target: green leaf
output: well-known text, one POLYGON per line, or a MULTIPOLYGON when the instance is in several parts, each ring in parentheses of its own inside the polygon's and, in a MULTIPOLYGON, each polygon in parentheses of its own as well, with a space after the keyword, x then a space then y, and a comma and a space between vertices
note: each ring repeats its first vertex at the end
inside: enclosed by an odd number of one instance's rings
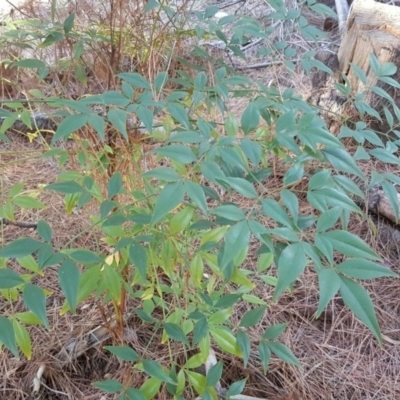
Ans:
POLYGON ((218 383, 222 376, 223 365, 222 361, 218 361, 216 364, 211 367, 207 374, 206 379, 206 386, 209 387, 213 387, 218 383))
POLYGON ((274 255, 271 253, 264 253, 260 255, 257 265, 257 268, 259 272, 262 272, 270 268, 274 260, 274 255))
POLYGON ((64 294, 68 302, 70 308, 75 315, 76 312, 76 308, 78 293, 80 282, 80 272, 78 268, 75 263, 67 259, 60 267, 58 273, 60 287, 64 294))
POLYGON ((318 309, 316 313, 316 318, 318 318, 321 314, 327 305, 330 300, 335 296, 339 289, 341 284, 340 278, 338 274, 332 269, 327 269, 323 269, 318 271, 319 288, 320 295, 318 309))
POLYGON ((382 343, 382 338, 378 322, 375 313, 373 304, 366 290, 359 284, 347 278, 341 276, 340 278, 341 282, 340 291, 344 302, 350 309, 372 332, 376 337, 381 345, 382 343))
POLYGON ((207 82, 207 76, 204 71, 200 71, 194 80, 194 86, 197 91, 202 91, 204 88, 207 82))
POLYGON ((189 381, 190 387, 193 387, 195 391, 203 396, 203 395, 208 392, 205 392, 206 382, 206 378, 203 374, 197 373, 193 371, 185 371, 187 375, 189 381))
POLYGON ((197 344, 207 335, 208 331, 208 323, 206 318, 202 318, 195 324, 193 332, 193 338, 192 342, 194 347, 197 344))
POLYGON ((394 63, 390 62, 385 62, 381 67, 381 68, 380 72, 381 76, 387 76, 394 75, 397 71, 397 67, 394 63))
POLYGON ((153 120, 154 116, 152 111, 148 108, 143 106, 140 106, 136 112, 137 116, 139 119, 144 125, 147 130, 150 134, 153 130, 153 120))
POLYGON ((245 367, 246 368, 250 355, 251 347, 250 339, 249 338, 245 331, 239 329, 237 333, 237 344, 243 355, 244 368, 245 367))
POLYGON ((325 156, 328 162, 330 162, 332 166, 341 171, 348 173, 353 174, 364 180, 364 175, 354 160, 351 156, 346 150, 340 148, 336 148, 330 147, 332 148, 326 148, 321 151, 325 156))
POLYGON ((121 391, 124 390, 124 386, 119 382, 115 380, 105 380, 107 381, 95 382, 92 385, 97 388, 107 393, 116 393, 121 391))
POLYGON ((291 168, 286 171, 284 178, 284 183, 283 181, 284 186, 288 186, 300 180, 304 175, 304 165, 302 164, 294 164, 291 168))
POLYGON ((184 197, 185 192, 184 187, 182 183, 169 183, 163 188, 159 194, 158 198, 156 202, 154 211, 151 222, 151 226, 155 224, 164 218, 167 214, 181 203, 184 197))
POLYGON ((264 374, 266 374, 267 373, 271 355, 271 351, 267 345, 265 341, 260 341, 258 348, 258 350, 261 362, 263 366, 264 374))
POLYGON ((40 320, 36 315, 31 312, 27 312, 15 313, 14 316, 17 319, 21 322, 25 324, 34 325, 38 325, 40 324, 40 320))
POLYGON ((194 209, 192 207, 188 206, 183 208, 171 218, 170 223, 170 232, 171 234, 175 234, 179 232, 182 232, 191 222, 193 218, 194 209))
POLYGON ((59 140, 65 139, 74 132, 80 129, 88 123, 89 116, 85 114, 77 114, 75 115, 71 115, 66 117, 60 124, 55 134, 52 139, 51 143, 53 144, 59 140))
POLYGON ((341 214, 342 210, 340 207, 335 207, 331 209, 322 213, 319 217, 317 223, 317 232, 322 232, 327 230, 333 226, 337 221, 339 218, 341 214))
POLYGON ((254 199, 258 198, 258 194, 253 185, 248 181, 246 179, 233 177, 229 177, 225 178, 219 179, 217 180, 226 183, 240 194, 246 198, 254 199))
POLYGON ((242 150, 247 157, 252 163, 254 167, 258 167, 258 166, 260 162, 262 153, 262 149, 260 145, 245 137, 242 141, 240 146, 242 150))
POLYGON ((267 342, 266 344, 273 353, 280 359, 290 364, 292 364, 298 367, 302 366, 301 365, 299 361, 294 355, 288 347, 280 343, 274 342, 267 342))
POLYGON ((326 212, 329 205, 333 207, 340 207, 350 211, 356 212, 360 213, 360 209, 351 198, 347 195, 336 189, 332 188, 322 188, 308 193, 307 197, 311 205, 323 212, 326 212))
POLYGON ((116 195, 120 193, 123 186, 122 179, 122 174, 119 172, 117 172, 109 179, 108 184, 108 199, 111 199, 116 195))
POLYGON ((17 359, 19 359, 19 355, 16 343, 15 333, 13 327, 12 323, 5 317, 0 315, 0 342, 4 344, 12 353, 17 359))
POLYGON ((237 120, 235 116, 231 113, 228 113, 228 115, 225 121, 225 127, 226 133, 230 136, 235 137, 239 130, 239 125, 237 120))
POLYGON ((108 111, 107 117, 109 121, 123 136, 126 140, 128 140, 128 136, 126 127, 127 125, 127 112, 116 108, 113 108, 108 111))
POLYGON ((397 165, 399 165, 400 164, 400 160, 396 155, 392 154, 388 151, 385 149, 380 148, 376 148, 374 149, 369 151, 369 154, 382 161, 386 163, 397 165))
POLYGON ((245 219, 246 217, 242 210, 238 207, 235 205, 224 205, 211 209, 210 211, 211 214, 214 214, 229 220, 234 221, 240 221, 245 219))
POLYGON ((345 261, 336 266, 336 270, 347 275, 352 278, 359 279, 372 279, 389 276, 392 277, 398 277, 398 275, 389 269, 381 266, 368 260, 361 258, 352 258, 345 261))
POLYGON ((272 199, 263 199, 261 201, 264 214, 268 216, 279 223, 293 229, 293 224, 291 220, 285 210, 279 204, 276 200, 272 199))
POLYGON ((284 290, 298 278, 304 270, 307 263, 307 260, 305 256, 305 251, 301 243, 296 243, 287 246, 282 252, 279 258, 278 265, 278 280, 276 288, 273 297, 273 301, 276 301, 279 296, 284 292, 284 290))
POLYGON ((105 123, 104 118, 96 114, 92 113, 89 117, 88 122, 96 131, 101 141, 104 142, 105 138, 105 133, 104 135, 105 129, 105 123))
POLYGON ((134 90, 132 86, 128 83, 125 81, 123 81, 121 86, 123 94, 127 97, 125 98, 132 99, 134 95, 134 90))
POLYGON ((244 314, 242 318, 239 326, 242 327, 249 327, 254 326, 259 323, 262 318, 263 318, 266 308, 266 306, 262 306, 264 307, 259 307, 248 311, 244 314))
POLYGON ((0 289, 9 289, 24 283, 24 280, 13 270, 6 268, 0 268, 0 289))
POLYGON ((370 61, 370 65, 374 74, 379 77, 380 75, 380 64, 378 58, 372 53, 369 54, 370 61))
POLYGON ((48 190, 53 190, 60 193, 64 194, 68 194, 79 193, 83 192, 84 190, 77 182, 73 181, 62 181, 64 182, 59 182, 50 184, 46 186, 47 191, 48 190))
POLYGON ((214 328, 213 326, 210 330, 212 336, 215 341, 222 350, 230 354, 240 357, 242 357, 241 351, 237 344, 236 338, 229 330, 221 328, 214 328))
POLYGON ((123 80, 124 80, 136 88, 151 89, 151 85, 149 83, 143 76, 138 73, 121 73, 117 75, 117 76, 123 80))
POLYGON ((185 334, 181 328, 177 325, 173 323, 164 323, 164 328, 168 336, 173 339, 185 344, 185 345, 189 346, 189 343, 187 338, 185 334))
POLYGON ((263 335, 263 337, 264 339, 273 340, 277 339, 285 330, 286 329, 288 324, 286 323, 282 323, 278 324, 275 324, 268 327, 263 335))
POLYGON ((150 400, 155 398, 158 393, 159 393, 161 384, 162 383, 159 379, 153 378, 149 378, 140 388, 140 392, 145 396, 146 400, 150 400))
POLYGON ((285 189, 283 190, 282 190, 280 195, 282 200, 284 204, 290 212, 293 220, 297 222, 299 214, 299 204, 297 196, 292 192, 286 189, 285 189))
POLYGON ((230 396, 236 396, 242 393, 245 387, 246 381, 248 380, 244 379, 243 380, 237 381, 231 384, 227 392, 227 398, 230 398, 230 396))
POLYGON ((333 265, 333 246, 330 240, 329 239, 324 237, 323 235, 318 234, 316 235, 315 236, 315 245, 318 250, 324 255, 331 265, 332 263, 333 265))
POLYGON ((218 183, 217 179, 224 179, 225 175, 222 171, 218 164, 212 161, 205 161, 201 163, 201 172, 207 180, 208 180, 214 183, 218 183))
POLYGON ((155 89, 157 93, 161 91, 161 90, 165 85, 168 81, 168 72, 164 71, 158 73, 154 80, 154 83, 155 89))
POLYGON ((396 217, 396 223, 398 223, 398 218, 400 211, 399 206, 398 193, 395 187, 390 183, 384 180, 381 184, 383 189, 389 200, 391 206, 393 210, 396 217))
POLYGON ((385 99, 389 101, 389 102, 393 102, 393 100, 391 96, 383 89, 379 87, 375 86, 372 86, 371 89, 371 91, 375 93, 385 99))
POLYGON ((122 360, 130 362, 139 360, 139 356, 135 350, 128 346, 104 346, 104 348, 112 353, 122 360))
POLYGON ((249 134, 252 130, 258 127, 259 123, 260 114, 258 106, 254 103, 250 103, 246 108, 242 115, 241 119, 241 123, 243 131, 245 135, 249 134))
POLYGON ((213 313, 208 319, 208 323, 211 325, 220 325, 222 324, 230 318, 232 314, 232 309, 222 309, 213 313))
POLYGON ((84 249, 77 249, 79 250, 74 250, 69 253, 69 256, 75 260, 77 262, 81 263, 85 265, 98 263, 103 262, 103 259, 97 255, 97 254, 90 250, 84 249))
POLYGON ((367 83, 367 77, 365 73, 361 68, 356 65, 352 63, 350 63, 352 71, 354 72, 358 79, 360 79, 363 84, 366 85, 367 83))
POLYGON ((129 250, 129 259, 131 263, 135 265, 143 278, 145 278, 147 274, 147 255, 146 251, 143 246, 139 243, 135 241, 130 245, 129 250))
POLYGON ((117 302, 121 301, 121 297, 122 277, 120 272, 117 271, 115 267, 106 263, 102 269, 102 285, 112 299, 117 302))
POLYGON ((27 209, 41 209, 45 208, 45 205, 41 202, 35 198, 29 196, 19 195, 12 200, 14 204, 22 208, 27 209))
POLYGON ((26 256, 31 254, 37 251, 42 245, 42 243, 36 240, 29 238, 21 238, 15 240, 1 249, 0 250, 0 257, 9 258, 18 258, 26 256))
POLYGON ((41 48, 48 47, 54 44, 63 40, 64 39, 64 35, 62 33, 55 31, 51 32, 50 32, 43 41, 44 42, 40 43, 38 47, 41 48))
POLYGON ((103 229, 105 227, 118 227, 120 228, 122 224, 124 224, 127 220, 127 219, 124 214, 120 213, 115 213, 106 218, 106 219, 102 225, 103 229))
POLYGON ((63 26, 64 32, 66 35, 72 30, 74 23, 75 17, 75 13, 71 13, 64 21, 63 26))
MULTIPOLYGON (((119 397, 118 400, 146 400, 146 398, 144 394, 139 390, 137 389, 129 388, 124 392, 125 397, 121 399, 119 397)), ((148 4, 151 0, 147 3, 148 4)))
POLYGON ((375 260, 379 261, 381 259, 378 254, 371 249, 363 240, 356 236, 346 231, 342 230, 335 230, 319 234, 319 236, 323 237, 329 240, 332 245, 334 249, 349 257, 363 258, 375 260))
POLYGON ((21 191, 24 188, 25 184, 23 183, 19 183, 15 184, 10 188, 8 196, 11 198, 17 196, 21 191))
POLYGON ((228 294, 218 298, 218 299, 216 303, 213 305, 217 308, 229 308, 233 306, 241 297, 243 295, 239 294, 228 294))
POLYGON ((224 252, 220 267, 222 271, 226 268, 229 263, 240 253, 249 245, 249 229, 246 221, 241 221, 231 227, 227 232, 225 238, 225 245, 224 252))
POLYGON ((42 289, 35 285, 31 284, 27 284, 24 288, 23 293, 23 298, 25 306, 36 315, 38 316, 44 326, 48 329, 50 328, 46 312, 46 298, 44 293, 42 289))
POLYGON ((31 360, 32 352, 32 345, 30 337, 28 332, 26 328, 16 320, 13 320, 12 322, 15 335, 16 343, 23 353, 28 360, 31 360))
POLYGON ((151 360, 144 360, 142 363, 144 371, 150 376, 159 380, 163 382, 166 382, 175 385, 178 383, 170 377, 165 371, 161 365, 155 361, 151 360))
POLYGON ((190 164, 196 161, 197 159, 193 152, 191 151, 189 147, 182 145, 170 145, 155 149, 151 151, 165 157, 183 164, 190 164))
POLYGON ((184 184, 185 190, 187 194, 190 198, 200 209, 203 213, 207 215, 208 213, 207 204, 205 195, 204 191, 200 185, 191 181, 185 179, 184 184))
POLYGON ((191 129, 190 123, 188 117, 187 110, 184 109, 181 105, 172 103, 169 103, 167 107, 168 112, 169 112, 174 119, 184 127, 187 129, 191 129))
POLYGON ((197 287, 201 287, 201 285, 203 278, 204 268, 204 264, 202 259, 199 254, 196 254, 190 263, 190 276, 193 281, 194 285, 197 287))
POLYGON ((200 143, 204 142, 204 137, 200 134, 194 131, 181 131, 169 137, 168 142, 179 142, 189 144, 193 144, 200 143))
MULTIPOLYGON (((98 284, 100 277, 100 271, 101 265, 94 267, 90 268, 81 274, 80 283, 78 291, 77 303, 81 302, 88 298, 95 290, 98 284)), ((61 312, 62 315, 69 311, 70 309, 68 304, 64 302, 61 312)))
POLYGON ((28 68, 33 69, 40 68, 44 68, 47 66, 46 65, 43 61, 36 59, 24 59, 13 63, 12 65, 15 66, 23 68, 28 68))
POLYGON ((148 171, 143 174, 142 173, 142 177, 147 178, 153 178, 158 179, 162 181, 169 182, 175 182, 181 180, 181 176, 173 169, 169 167, 159 167, 148 171))
POLYGON ((52 247, 48 244, 44 244, 39 250, 37 254, 37 265, 38 263, 40 269, 43 269, 50 266, 60 263, 65 257, 63 254, 54 252, 52 247))
POLYGON ((47 242, 50 242, 52 238, 52 230, 49 224, 42 220, 39 220, 37 224, 37 231, 38 233, 42 238, 44 240, 47 242))

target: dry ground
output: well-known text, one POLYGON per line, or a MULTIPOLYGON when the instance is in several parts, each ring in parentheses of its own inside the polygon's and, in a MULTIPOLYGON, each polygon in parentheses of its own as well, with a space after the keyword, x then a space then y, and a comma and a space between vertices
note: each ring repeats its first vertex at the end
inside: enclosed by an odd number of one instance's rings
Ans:
MULTIPOLYGON (((269 400, 357 399, 400 399, 400 279, 381 279, 365 284, 374 302, 385 344, 381 348, 368 329, 355 318, 338 297, 331 302, 322 316, 317 320, 312 317, 318 306, 318 288, 316 275, 309 269, 296 284, 293 292, 284 294, 277 304, 271 304, 261 324, 250 333, 256 341, 264 329, 274 323, 288 322, 288 328, 280 340, 289 347, 300 360, 303 367, 299 369, 272 358, 268 374, 263 374, 256 348, 252 349, 249 365, 244 369, 241 360, 222 354, 217 354, 224 362, 223 386, 247 377, 245 394, 269 400)), ((89 300, 79 306, 77 315, 58 315, 64 298, 57 284, 56 268, 46 269, 41 285, 52 292, 47 307, 51 328, 48 332, 42 327, 29 327, 33 343, 32 361, 14 359, 6 349, 0 355, 0 399, 31 400, 32 381, 40 365, 45 364, 47 372, 38 399, 54 400, 115 399, 90 386, 92 382, 104 379, 117 379, 136 388, 146 379, 143 375, 112 356, 100 346, 94 347, 59 370, 55 367, 55 356, 68 341, 81 336, 103 322, 98 307, 89 300)), ((13 135, 12 145, 0 143, 1 202, 3 202, 11 186, 18 182, 26 182, 26 189, 35 189, 38 185, 55 182, 58 170, 40 157, 44 147, 39 143, 31 143, 24 137, 13 135)), ((91 209, 65 216, 62 197, 47 191, 40 199, 50 206, 43 210, 16 215, 18 220, 29 221, 46 220, 54 231, 54 247, 59 248, 69 243, 74 246, 96 247, 97 237, 86 218, 91 209)), ((138 319, 132 318, 126 322, 131 332, 127 340, 138 352, 161 362, 168 359, 168 353, 152 330, 138 319)), ((372 219, 354 217, 350 229, 369 243, 384 259, 387 266, 400 273, 399 252, 381 241, 380 235, 373 228, 372 219)), ((271 81, 280 88, 295 87, 307 96, 310 89, 309 79, 302 71, 290 76, 279 64, 266 69, 250 71, 251 75, 267 83, 271 81)), ((20 236, 37 236, 36 232, 11 226, 1 226, 0 241, 5 244, 20 236)), ((1 313, 25 311, 22 301, 11 305, 2 299, 0 303, 1 313)), ((269 303, 272 296, 272 288, 260 283, 254 292, 269 303)), ((370 163, 362 164, 363 171, 399 171, 386 165, 370 163)), ((283 167, 278 165, 277 174, 264 184, 279 190, 281 183, 279 170, 283 167)), ((232 320, 237 322, 246 310, 238 308, 232 320)), ((164 389, 155 397, 161 400, 171 398, 164 389)), ((236 102, 235 106, 239 116, 244 104, 236 102)), ((301 42, 306 51, 316 44, 301 42)), ((302 210, 308 209, 305 199, 300 197, 302 210)), ((254 2, 247 4, 251 14, 259 9, 250 7, 254 2)), ((192 394, 186 392, 186 398, 193 399, 192 394)), ((317 19, 315 23, 321 26, 323 21, 317 19)), ((334 32, 330 40, 338 40, 334 32)))

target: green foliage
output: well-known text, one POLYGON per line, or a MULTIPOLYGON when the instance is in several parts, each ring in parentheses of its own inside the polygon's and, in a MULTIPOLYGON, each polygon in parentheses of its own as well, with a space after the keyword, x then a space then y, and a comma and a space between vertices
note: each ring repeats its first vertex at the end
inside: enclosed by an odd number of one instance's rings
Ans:
MULTIPOLYGON (((75 312, 79 304, 93 296, 118 310, 124 297, 141 300, 141 305, 133 310, 144 323, 151 324, 162 337, 162 343, 175 343, 185 347, 185 365, 177 365, 174 356, 166 367, 126 346, 105 346, 106 350, 150 376, 141 388, 127 388, 117 381, 95 382, 94 386, 108 393, 120 393, 120 398, 150 399, 156 396, 161 385, 178 398, 188 386, 204 398, 215 398, 215 386, 223 375, 223 362, 217 362, 206 377, 193 370, 206 362, 212 346, 248 363, 254 343, 251 328, 265 322, 264 315, 269 304, 252 292, 260 281, 272 287, 274 302, 287 290, 292 290, 306 268, 313 268, 318 275, 320 296, 317 317, 338 292, 349 309, 382 341, 371 298, 357 280, 397 276, 379 264, 383 260, 364 242, 346 229, 350 213, 363 213, 351 197, 364 195, 350 177, 356 177, 368 183, 357 163, 357 157, 367 156, 398 165, 397 143, 385 146, 378 136, 361 124, 352 129, 343 127, 339 138, 352 136, 363 150, 353 156, 329 131, 314 109, 292 90, 282 93, 221 66, 211 78, 202 70, 192 76, 182 71, 173 80, 167 71, 161 71, 151 80, 137 72, 117 74, 121 89, 74 100, 57 97, 40 100, 59 109, 63 118, 44 157, 55 157, 62 168, 71 155, 57 147, 57 142, 67 140, 82 128, 93 129, 98 138, 99 153, 78 141, 82 148, 76 158, 77 171, 62 171, 57 182, 47 185, 45 189, 64 195, 66 214, 91 202, 90 220, 100 237, 98 248, 77 248, 72 241, 59 250, 53 246, 53 229, 44 221, 38 222, 37 231, 40 239, 20 238, 1 248, 0 291, 4 297, 16 301, 21 295, 29 312, 0 317, 0 342, 17 357, 19 348, 28 359, 32 355, 31 344, 24 324, 39 323, 51 329, 46 313, 46 291, 40 278, 46 266, 57 266, 60 290, 66 298, 61 313, 75 312), (132 147, 129 161, 137 173, 118 171, 108 178, 105 173, 110 162, 107 157, 115 150, 105 143, 107 126, 112 126, 124 140, 128 139, 127 120, 132 113, 141 122, 147 136, 159 144, 149 153, 161 164, 149 170, 145 168, 140 147, 132 147), (288 167, 279 196, 275 196, 265 182, 273 171, 273 158, 288 167), (248 104, 241 116, 234 116, 227 101, 230 95, 247 99, 248 104), (249 308, 236 327, 231 320, 236 306, 249 308), (28 273, 19 274, 6 265, 14 258, 28 273), (298 193, 295 183, 304 178, 308 180, 307 193, 298 193), (299 207, 299 194, 306 196, 309 207, 307 215, 299 207), (362 147, 366 139, 378 147, 370 151, 362 147), (170 83, 181 85, 177 90, 168 89, 170 83), (93 113, 91 106, 99 107, 103 112, 93 113), (156 126, 159 114, 167 116, 156 126), (224 115, 217 121, 214 110, 224 115), (269 220, 268 228, 261 221, 269 220), (188 348, 195 352, 189 357, 188 348)), ((216 35, 236 55, 242 55, 238 46, 250 38, 268 38, 271 33, 254 20, 230 18, 214 23, 215 6, 194 13, 200 21, 196 30, 197 36, 216 35), (231 38, 220 30, 226 23, 233 31, 231 38)), ((256 342, 263 369, 267 372, 272 355, 297 367, 301 364, 291 350, 277 340, 285 331, 287 324, 270 325, 256 342)), ((76 61, 80 60, 85 35, 78 37, 73 13, 50 31, 33 36, 44 48, 67 38, 74 38, 76 61)), ((40 193, 22 193, 23 185, 12 186, 0 211, 0 218, 14 219, 14 207, 29 209, 47 207, 37 198, 40 193)), ((315 40, 321 33, 307 23, 297 10, 287 10, 282 0, 268 1, 275 10, 266 18, 281 21, 295 20, 306 37, 315 40)), ((371 67, 382 81, 396 86, 388 77, 397 71, 391 63, 381 65, 371 56, 371 67)), ((372 179, 381 182, 396 211, 397 201, 393 183, 399 183, 395 175, 376 176, 372 179)), ((46 66, 41 60, 27 59, 14 62, 15 67, 36 69, 41 78, 46 75, 46 66)), ((21 108, 0 111, 6 125, 16 119, 21 108)), ((246 385, 244 380, 232 384, 228 390, 229 397, 241 393, 246 385)), ((357 108, 373 116, 377 114, 361 97, 355 101, 357 108)), ((276 52, 291 54, 287 42, 274 43, 276 52)), ((390 102, 396 116, 395 105, 389 95, 377 86, 373 91, 390 102)), ((167 12, 164 5, 150 0, 145 12, 152 12, 160 7, 167 12)), ((306 69, 317 65, 305 56, 302 61, 306 69)), ((309 2, 314 11, 326 13, 326 8, 309 2)), ((393 114, 387 107, 386 113, 395 125, 393 114)), ((364 74, 354 66, 355 73, 363 80, 364 74)), ((347 92, 346 84, 340 90, 347 92)))

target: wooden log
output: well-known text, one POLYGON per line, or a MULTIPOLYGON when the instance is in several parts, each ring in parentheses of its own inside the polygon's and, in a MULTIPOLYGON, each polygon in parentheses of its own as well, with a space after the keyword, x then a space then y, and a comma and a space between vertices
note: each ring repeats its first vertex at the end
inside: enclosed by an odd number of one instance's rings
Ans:
MULTIPOLYGON (((386 4, 378 3, 373 0, 355 0, 351 8, 346 27, 338 54, 339 64, 340 71, 346 75, 351 85, 352 93, 360 93, 364 91, 366 86, 372 86, 376 85, 387 91, 389 95, 393 98, 398 106, 400 106, 400 94, 392 87, 383 83, 378 81, 370 66, 370 53, 375 54, 381 65, 387 62, 392 62, 398 67, 398 71, 392 78, 398 81, 400 80, 400 7, 386 4), (366 85, 361 81, 350 67, 350 63, 354 64, 364 71, 367 77, 366 85)), ((375 108, 379 108, 383 98, 368 90, 365 101, 375 108)))
MULTIPOLYGON (((399 225, 400 215, 396 215, 396 214, 386 193, 381 189, 371 190, 370 193, 371 193, 369 201, 372 206, 370 210, 378 215, 383 216, 389 220, 394 224, 399 225)), ((400 207, 400 194, 397 194, 397 202, 400 207)))

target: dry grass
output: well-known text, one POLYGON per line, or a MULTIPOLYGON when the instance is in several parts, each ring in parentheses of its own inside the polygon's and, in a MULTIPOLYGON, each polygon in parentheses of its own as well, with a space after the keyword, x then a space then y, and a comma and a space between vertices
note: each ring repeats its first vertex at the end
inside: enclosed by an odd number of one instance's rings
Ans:
MULTIPOLYGON (((224 354, 217 355, 224 363, 224 374, 222 383, 225 387, 236 380, 247 378, 245 394, 273 400, 345 399, 400 399, 400 303, 398 297, 400 281, 393 279, 380 279, 365 284, 373 300, 384 338, 384 347, 380 347, 368 329, 363 326, 344 305, 340 298, 333 299, 319 319, 313 317, 318 305, 318 284, 315 272, 308 270, 296 284, 292 293, 285 293, 276 304, 271 304, 264 318, 258 326, 249 332, 254 342, 249 364, 245 369, 240 360, 224 354), (288 328, 280 340, 290 348, 302 363, 302 368, 298 369, 272 357, 268 374, 263 374, 256 346, 265 328, 272 324, 288 322, 288 328)), ((46 364, 45 384, 37 398, 42 400, 87 399, 115 399, 113 395, 106 395, 91 386, 92 382, 105 379, 117 379, 128 386, 139 387, 146 379, 145 375, 122 362, 98 345, 65 365, 62 370, 56 368, 55 356, 69 340, 81 337, 98 325, 104 323, 97 304, 91 299, 79 305, 77 315, 59 315, 64 298, 58 286, 57 270, 49 267, 39 284, 52 292, 47 307, 51 330, 47 331, 41 327, 28 327, 33 343, 32 361, 14 359, 6 349, 0 355, 0 399, 30 400, 32 381, 40 365, 46 364)), ((0 143, 1 202, 11 186, 18 182, 26 182, 26 189, 36 189, 38 185, 56 181, 58 171, 39 156, 43 150, 42 144, 31 143, 19 136, 14 136, 12 145, 0 143)), ((90 212, 90 206, 81 212, 65 216, 62 197, 49 191, 39 198, 50 207, 43 210, 18 215, 17 219, 27 221, 46 220, 53 228, 55 248, 61 248, 72 240, 72 245, 95 249, 99 241, 98 232, 91 228, 87 216, 90 212)), ((182 356, 182 348, 167 349, 161 342, 160 333, 133 317, 127 320, 126 328, 133 329, 136 335, 128 335, 125 342, 147 358, 168 364, 171 350, 178 358, 182 356)), ((399 252, 389 247, 374 230, 370 221, 353 216, 349 229, 365 240, 383 257, 387 266, 400 273, 399 252)), ((309 80, 300 69, 291 74, 280 65, 273 65, 266 70, 252 70, 249 75, 266 83, 271 82, 282 90, 288 87, 295 87, 302 93, 309 92, 309 80)), ((262 184, 270 189, 270 195, 278 195, 285 169, 284 165, 277 163, 274 174, 262 184)), ((1 226, 1 243, 7 243, 22 235, 36 236, 36 232, 10 226, 1 226)), ((108 84, 110 65, 109 61, 94 74, 97 90, 103 90, 108 84)), ((366 174, 373 170, 399 173, 395 169, 381 163, 364 162, 361 167, 366 174)), ((260 282, 253 293, 270 304, 273 289, 260 282)), ((5 315, 26 310, 21 302, 11 304, 1 300, 0 308, 5 315)), ((261 16, 264 10, 257 0, 245 2, 249 15, 261 16)), ((308 206, 303 195, 305 187, 300 186, 296 188, 299 197, 301 210, 306 213, 308 206)), ((239 305, 231 321, 236 325, 247 308, 243 305, 239 305)), ((239 115, 248 102, 232 99, 232 106, 239 115)), ((164 387, 155 398, 161 400, 171 398, 164 387)), ((297 45, 307 50, 316 45, 298 40, 297 45)), ((38 13, 37 3, 31 1, 31 7, 23 10, 32 13, 38 13)), ((255 257, 251 257, 245 268, 254 269, 255 257)), ((116 168, 125 170, 130 166, 121 162, 116 168)), ((284 26, 278 26, 277 35, 284 35, 284 26)), ((194 399, 195 395, 188 391, 184 398, 194 399)), ((156 61, 148 75, 155 74, 156 61)), ((82 92, 77 92, 78 97, 86 90, 75 84, 82 92)), ((250 253, 255 254, 257 247, 254 243, 250 253)), ((131 300, 128 308, 138 305, 131 300)), ((22 271, 20 266, 12 265, 18 271, 22 271)), ((111 310, 105 310, 108 316, 112 316, 111 310)), ((287 1, 294 7, 298 2, 287 1)), ((252 62, 260 62, 254 55, 252 62)))

